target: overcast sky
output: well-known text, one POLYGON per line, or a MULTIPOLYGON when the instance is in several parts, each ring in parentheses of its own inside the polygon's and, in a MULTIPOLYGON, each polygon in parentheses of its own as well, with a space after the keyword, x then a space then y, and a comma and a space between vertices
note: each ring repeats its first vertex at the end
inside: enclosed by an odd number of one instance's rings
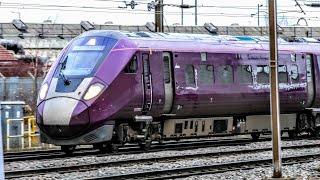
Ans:
MULTIPOLYGON (((24 22, 32 22, 39 23, 49 19, 56 23, 78 23, 82 20, 87 20, 96 24, 103 24, 111 20, 114 24, 129 25, 144 25, 145 23, 154 21, 154 11, 147 11, 147 4, 153 0, 135 0, 138 4, 133 11, 129 6, 126 10, 118 7, 126 4, 120 0, 39 0, 0 0, 0 22, 10 22, 20 16, 24 22)), ((260 9, 260 25, 266 25, 267 0, 198 0, 198 25, 202 25, 206 22, 211 22, 216 25, 230 25, 237 22, 240 26, 256 26, 258 21, 257 17, 257 8, 258 4, 264 5, 260 9)), ((305 18, 310 26, 320 26, 320 8, 312 8, 304 5, 304 1, 299 1, 306 14, 300 13, 300 8, 296 4, 294 0, 278 0, 278 21, 281 26, 290 26, 296 24, 299 18, 305 18)), ((181 24, 181 9, 177 7, 164 6, 165 20, 165 24, 170 25, 176 23, 181 24)), ((184 9, 184 25, 195 25, 194 8, 184 9)), ((164 0, 164 4, 172 4, 174 5, 181 4, 181 0, 164 0)), ((184 4, 194 5, 194 0, 184 0, 184 4)), ((300 21, 300 24, 304 25, 305 21, 300 21)), ((319 2, 320 0, 315 0, 319 2)))

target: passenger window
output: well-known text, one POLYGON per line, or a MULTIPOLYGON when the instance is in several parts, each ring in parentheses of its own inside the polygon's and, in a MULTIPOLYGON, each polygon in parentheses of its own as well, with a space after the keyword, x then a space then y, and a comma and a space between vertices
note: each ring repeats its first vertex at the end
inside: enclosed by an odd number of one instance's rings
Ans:
POLYGON ((135 54, 131 59, 129 63, 127 65, 124 70, 125 73, 136 73, 138 66, 137 61, 137 57, 135 54))
POLYGON ((206 85, 213 85, 214 80, 213 73, 213 66, 211 65, 200 65, 199 78, 201 79, 199 80, 201 84, 206 85))
POLYGON ((192 65, 186 65, 185 71, 185 75, 186 85, 189 86, 195 86, 195 77, 194 66, 192 65))
POLYGON ((249 65, 239 65, 237 68, 237 76, 239 80, 239 83, 242 84, 252 84, 253 82, 252 71, 252 67, 249 65))
POLYGON ((229 65, 221 65, 223 66, 219 66, 215 72, 215 77, 217 77, 218 81, 222 84, 228 84, 233 83, 233 70, 231 66, 229 65))
POLYGON ((190 121, 190 129, 193 129, 193 121, 190 121))
POLYGON ((185 121, 184 128, 185 129, 189 128, 188 127, 188 121, 185 121))
POLYGON ((168 56, 164 56, 163 58, 164 66, 164 82, 168 84, 168 82, 169 84, 171 80, 170 77, 170 63, 169 58, 168 56))
POLYGON ((199 131, 198 130, 198 121, 195 121, 195 132, 199 131))
POLYGON ((291 60, 292 62, 296 62, 296 58, 297 58, 296 54, 291 54, 290 57, 291 55, 291 60))
POLYGON ((288 83, 288 78, 287 67, 284 65, 279 65, 278 68, 279 82, 280 83, 288 83))
POLYGON ((176 123, 175 126, 175 134, 181 134, 182 132, 182 126, 183 128, 182 123, 176 123))
POLYGON ((299 75, 298 66, 294 64, 292 65, 291 66, 291 74, 290 72, 291 76, 291 79, 292 83, 299 83, 299 75))
POLYGON ((205 130, 205 121, 202 121, 202 132, 206 131, 205 130))
POLYGON ((207 53, 206 52, 202 52, 201 55, 201 61, 204 61, 202 62, 207 61, 207 53))
POLYGON ((262 84, 268 84, 269 82, 269 66, 263 65, 265 66, 260 65, 258 66, 257 67, 257 83, 262 84))

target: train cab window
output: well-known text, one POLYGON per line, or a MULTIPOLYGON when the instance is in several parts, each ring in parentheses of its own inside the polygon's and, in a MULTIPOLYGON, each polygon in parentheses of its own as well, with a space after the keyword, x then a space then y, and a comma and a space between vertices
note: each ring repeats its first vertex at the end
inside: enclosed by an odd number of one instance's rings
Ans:
POLYGON ((194 66, 192 65, 186 65, 185 72, 185 77, 186 85, 189 86, 195 86, 195 73, 194 66))
POLYGON ((188 129, 188 121, 185 121, 184 124, 184 129, 188 129))
POLYGON ((137 57, 135 54, 131 59, 127 66, 125 67, 124 72, 127 73, 136 73, 138 66, 137 61, 137 57))
POLYGON ((288 78, 287 67, 284 65, 279 65, 278 68, 279 82, 280 83, 288 83, 288 78))
POLYGON ((250 65, 239 65, 237 68, 237 76, 240 84, 251 84, 253 83, 252 68, 250 65))
POLYGON ((193 121, 190 121, 190 129, 193 129, 193 121))
POLYGON ((292 65, 291 66, 291 73, 290 74, 291 78, 291 82, 294 83, 299 83, 299 75, 298 66, 294 64, 292 65))
POLYGON ((175 126, 175 134, 181 134, 182 133, 182 129, 183 125, 182 123, 176 123, 175 126))
POLYGON ((213 71, 213 66, 211 65, 200 65, 199 78, 200 83, 204 85, 213 85, 214 79, 213 75, 214 75, 213 73, 214 69, 213 71))
POLYGON ((195 121, 195 132, 199 131, 198 130, 198 121, 195 121))
POLYGON ((205 121, 202 121, 202 132, 206 131, 205 130, 205 121))
POLYGON ((217 70, 215 72, 215 77, 217 77, 217 81, 222 84, 228 84, 233 83, 233 70, 232 66, 228 65, 224 65, 217 67, 217 70))
POLYGON ((257 83, 262 84, 268 84, 269 82, 269 66, 265 65, 258 65, 257 68, 257 83))

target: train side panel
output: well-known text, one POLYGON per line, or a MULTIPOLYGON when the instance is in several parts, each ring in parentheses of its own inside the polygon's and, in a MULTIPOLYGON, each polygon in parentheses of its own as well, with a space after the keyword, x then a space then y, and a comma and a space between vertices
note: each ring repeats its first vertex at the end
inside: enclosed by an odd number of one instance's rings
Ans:
POLYGON ((182 137, 197 137, 214 136, 231 135, 233 132, 233 117, 213 117, 209 118, 200 118, 178 119, 169 119, 164 122, 163 132, 164 136, 166 139, 182 137))
MULTIPOLYGON (((270 112, 269 97, 270 90, 269 76, 268 55, 263 53, 243 54, 234 54, 236 53, 225 54, 207 53, 205 61, 201 59, 202 53, 180 52, 182 53, 176 53, 173 60, 175 85, 175 97, 173 107, 173 113, 180 117, 196 115, 203 116, 219 116, 241 114, 265 114, 270 112)), ((279 55, 279 83, 280 87, 279 91, 280 95, 281 113, 287 113, 301 111, 305 108, 309 107, 313 100, 313 94, 312 79, 308 73, 306 55, 304 54, 293 54, 283 53, 279 55)))
MULTIPOLYGON (((265 132, 271 132, 271 119, 270 115, 257 115, 253 116, 247 116, 246 119, 245 133, 265 132)), ((296 118, 297 118, 296 114, 281 114, 280 117, 280 123, 281 131, 286 131, 295 130, 296 126, 296 118)))

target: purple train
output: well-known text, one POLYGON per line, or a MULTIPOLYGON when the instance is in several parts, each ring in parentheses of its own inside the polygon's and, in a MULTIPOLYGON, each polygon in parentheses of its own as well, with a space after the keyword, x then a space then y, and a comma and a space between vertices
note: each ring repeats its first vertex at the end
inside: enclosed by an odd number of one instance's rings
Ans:
MULTIPOLYGON (((102 150, 116 144, 123 144, 129 142, 135 142, 145 147, 150 147, 151 141, 160 141, 168 139, 243 134, 251 134, 253 138, 258 138, 260 134, 270 132, 269 78, 268 43, 265 37, 216 36, 208 35, 138 32, 102 31, 89 31, 72 40, 63 50, 47 75, 39 92, 37 111, 37 122, 41 131, 41 142, 60 145, 65 152, 72 152, 76 145, 85 144, 91 144, 102 150)), ((289 42, 279 39, 279 76, 281 111, 281 130, 293 136, 300 132, 316 133, 320 124, 320 114, 316 112, 320 105, 320 45, 319 41, 309 42, 289 42)))

